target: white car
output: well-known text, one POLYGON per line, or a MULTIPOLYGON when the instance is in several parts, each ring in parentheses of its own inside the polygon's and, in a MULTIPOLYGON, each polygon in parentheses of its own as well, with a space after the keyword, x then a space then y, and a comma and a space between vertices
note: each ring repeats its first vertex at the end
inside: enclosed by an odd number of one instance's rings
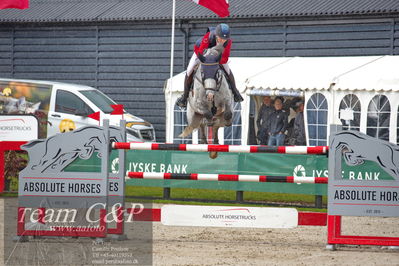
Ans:
POLYGON ((88 125, 101 125, 103 119, 110 119, 110 125, 118 126, 122 118, 126 120, 127 134, 127 141, 134 141, 153 142, 156 140, 155 133, 153 126, 148 122, 123 110, 124 115, 110 115, 114 109, 109 105, 116 105, 116 103, 102 92, 90 86, 47 81, 5 79, 0 79, 0 114, 31 114, 37 117, 39 121, 39 138, 46 138, 55 134, 71 131, 77 128, 88 125), (89 115, 97 112, 100 114, 100 122, 88 117, 89 115))

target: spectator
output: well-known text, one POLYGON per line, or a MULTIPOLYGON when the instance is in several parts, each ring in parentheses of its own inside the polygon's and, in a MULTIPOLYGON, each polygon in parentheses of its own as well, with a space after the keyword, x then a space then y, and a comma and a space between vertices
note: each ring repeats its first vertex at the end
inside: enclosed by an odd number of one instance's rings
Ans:
MULTIPOLYGON (((298 107, 297 103, 300 101, 302 101, 301 98, 295 98, 291 100, 289 104, 287 104, 287 100, 284 105, 290 106, 290 109, 292 109, 295 113, 294 117, 290 119, 288 124, 286 137, 285 140, 285 144, 290 146, 295 145, 297 145, 295 143, 296 141, 294 133, 294 128, 295 118, 298 112, 298 107)), ((284 109, 287 111, 287 114, 290 114, 290 110, 289 110, 284 109)))
POLYGON ((297 110, 296 109, 297 114, 295 118, 294 127, 294 131, 295 145, 306 145, 306 136, 304 122, 304 113, 303 115, 304 107, 304 102, 301 101, 296 104, 297 110))
MULTIPOLYGON (((295 117, 289 121, 287 128, 287 132, 285 140, 285 145, 291 145, 289 146, 295 145, 295 141, 294 130, 295 117)), ((291 108, 296 112, 297 110, 297 108, 295 106, 291 108)))
POLYGON ((285 132, 287 128, 288 124, 288 116, 285 110, 283 110, 283 98, 279 97, 277 97, 274 102, 275 111, 270 114, 268 126, 269 132, 269 136, 268 145, 271 146, 280 146, 284 145, 285 136, 285 132))
POLYGON ((267 129, 268 124, 268 120, 270 116, 270 114, 274 111, 274 107, 272 105, 272 101, 270 96, 264 96, 263 98, 263 102, 260 108, 257 119, 257 125, 258 129, 257 138, 259 141, 261 145, 267 145, 268 141, 268 127, 267 129))

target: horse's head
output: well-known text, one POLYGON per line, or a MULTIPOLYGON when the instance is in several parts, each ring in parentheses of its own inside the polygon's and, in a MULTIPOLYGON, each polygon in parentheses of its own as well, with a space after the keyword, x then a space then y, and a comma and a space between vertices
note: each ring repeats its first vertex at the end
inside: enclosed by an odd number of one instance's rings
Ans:
POLYGON ((221 50, 219 46, 213 48, 208 50, 205 55, 198 53, 198 57, 201 63, 201 73, 202 81, 205 91, 206 89, 206 94, 208 101, 213 101, 215 91, 219 89, 221 81, 223 74, 220 68, 219 62, 221 58, 223 50, 221 50))

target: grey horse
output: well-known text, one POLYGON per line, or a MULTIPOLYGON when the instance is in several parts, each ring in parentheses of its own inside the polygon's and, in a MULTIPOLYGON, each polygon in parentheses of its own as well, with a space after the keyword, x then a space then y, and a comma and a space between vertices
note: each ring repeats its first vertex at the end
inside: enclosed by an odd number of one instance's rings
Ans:
POLYGON ((194 85, 188 99, 187 116, 188 125, 180 135, 180 137, 185 137, 192 133, 195 129, 200 128, 200 133, 201 143, 207 143, 205 135, 205 130, 206 126, 212 127, 213 131, 213 142, 218 145, 219 141, 217 135, 219 127, 232 126, 232 115, 233 97, 229 85, 222 67, 219 63, 223 50, 223 46, 219 45, 205 51, 207 52, 203 55, 199 53, 198 57, 201 62, 194 75, 194 85))

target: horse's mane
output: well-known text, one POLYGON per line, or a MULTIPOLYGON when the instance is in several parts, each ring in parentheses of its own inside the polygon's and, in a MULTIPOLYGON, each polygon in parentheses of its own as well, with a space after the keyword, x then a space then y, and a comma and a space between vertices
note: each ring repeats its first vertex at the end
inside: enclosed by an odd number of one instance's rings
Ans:
POLYGON ((213 50, 215 50, 218 54, 222 54, 224 50, 224 48, 222 44, 219 44, 215 46, 214 45, 213 50))
POLYGON ((221 44, 219 44, 211 48, 207 49, 205 55, 211 55, 218 56, 223 53, 224 49, 223 45, 221 44))

